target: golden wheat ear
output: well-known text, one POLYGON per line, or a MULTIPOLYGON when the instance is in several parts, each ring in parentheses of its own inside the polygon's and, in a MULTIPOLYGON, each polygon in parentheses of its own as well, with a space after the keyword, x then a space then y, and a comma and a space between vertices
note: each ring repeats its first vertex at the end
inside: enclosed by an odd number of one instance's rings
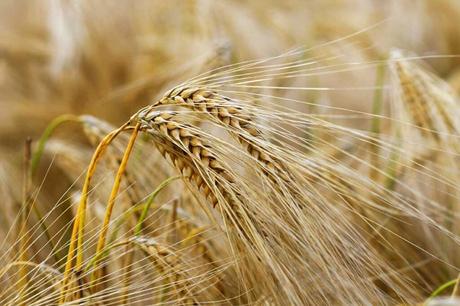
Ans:
POLYGON ((228 191, 228 184, 234 183, 234 179, 228 168, 223 165, 216 156, 210 145, 197 134, 191 126, 175 121, 175 113, 166 111, 160 112, 151 111, 139 118, 141 124, 141 129, 153 136, 155 143, 162 155, 166 158, 177 168, 184 178, 195 186, 215 208, 219 198, 224 199, 228 204, 233 205, 232 195, 228 191))
POLYGON ((281 160, 265 149, 267 141, 260 129, 258 129, 254 121, 257 117, 235 100, 208 89, 202 88, 186 87, 177 87, 166 93, 164 97, 152 106, 171 105, 176 105, 193 109, 195 111, 203 113, 223 127, 240 142, 244 149, 261 165, 264 170, 271 178, 278 177, 286 178, 288 175, 286 167, 281 160))
MULTIPOLYGON (((276 278, 275 282, 270 285, 274 291, 283 282, 291 287, 287 291, 298 295, 291 297, 292 301, 302 301, 309 292, 297 291, 293 282, 287 280, 287 274, 301 272, 287 272, 282 269, 290 271, 279 258, 273 257, 275 253, 280 257, 292 257, 296 261, 296 265, 306 265, 300 269, 306 273, 308 264, 317 265, 308 258, 295 258, 306 254, 300 245, 311 241, 313 245, 325 243, 331 246, 340 241, 330 241, 324 237, 313 238, 301 228, 309 224, 319 231, 311 216, 305 215, 309 212, 319 214, 313 206, 301 213, 297 207, 301 206, 307 208, 318 204, 308 198, 302 198, 293 196, 282 199, 276 189, 272 189, 274 196, 269 193, 263 196, 242 182, 239 175, 230 171, 230 167, 221 161, 223 152, 230 153, 221 147, 225 144, 212 143, 200 129, 181 122, 177 113, 169 111, 154 111, 152 106, 145 111, 140 112, 137 119, 141 124, 141 130, 151 135, 155 144, 163 155, 169 160, 188 182, 206 198, 209 203, 214 205, 218 203, 220 209, 223 213, 223 222, 230 222, 223 230, 230 236, 230 243, 242 253, 233 254, 238 257, 246 253, 245 264, 260 266, 258 274, 265 274, 267 283, 270 278, 276 278), (278 253, 284 244, 289 254, 282 255, 278 253), (242 196, 249 192, 249 198, 242 196), (307 239, 307 241, 296 241, 296 236, 298 240, 307 239), (234 231, 240 234, 235 236, 234 231)), ((318 226, 328 230, 342 230, 342 221, 333 221, 340 226, 322 225, 318 226)), ((246 283, 255 285, 257 281, 253 276, 245 275, 246 283)), ((324 254, 334 261, 338 260, 335 255, 326 250, 324 254)), ((254 135, 255 140, 260 135, 254 135)), ((344 239, 338 236, 337 240, 344 239)))
MULTIPOLYGON (((234 236, 232 242, 237 249, 248 243, 254 243, 253 232, 258 232, 252 223, 247 221, 252 219, 246 212, 245 202, 240 193, 236 182, 235 175, 217 154, 211 143, 199 129, 181 121, 177 113, 169 111, 150 111, 142 113, 136 120, 141 123, 141 130, 151 136, 155 145, 163 156, 180 172, 182 177, 192 190, 196 190, 206 202, 219 210, 222 214, 222 221, 216 221, 219 223, 224 222, 223 232, 227 235, 234 236), (238 241, 237 236, 245 242, 238 241)), ((203 206, 209 217, 214 220, 213 213, 203 206)), ((244 252, 244 247, 237 252, 244 252)), ((236 257, 241 256, 234 253, 236 257)))
POLYGON ((434 142, 447 141, 456 133, 460 132, 460 125, 459 118, 460 112, 458 108, 457 97, 449 85, 433 74, 428 68, 417 62, 407 60, 402 55, 402 51, 394 51, 390 67, 393 73, 394 77, 396 92, 396 100, 400 100, 407 117, 405 121, 406 124, 411 123, 418 127, 420 133, 426 138, 431 138, 434 142))

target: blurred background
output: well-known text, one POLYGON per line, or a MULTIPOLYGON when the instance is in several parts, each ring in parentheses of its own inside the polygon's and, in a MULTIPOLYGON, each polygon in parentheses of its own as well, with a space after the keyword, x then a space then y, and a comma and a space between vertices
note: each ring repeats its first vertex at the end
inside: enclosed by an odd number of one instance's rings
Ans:
MULTIPOLYGON (((142 1, 1 0, 0 5, 0 153, 5 157, 21 148, 26 137, 37 138, 52 118, 65 113, 94 115, 115 124, 125 121, 131 114, 165 92, 168 88, 201 72, 239 61, 277 55, 293 47, 314 47, 359 31, 365 32, 351 42, 347 39, 330 47, 349 61, 354 59, 362 61, 389 56, 388 52, 396 47, 418 55, 460 55, 460 3, 456 0, 398 0, 388 1, 366 0, 322 0, 248 1, 228 0, 142 1)), ((457 56, 429 61, 432 69, 456 88, 460 88, 457 56)), ((361 96, 353 97, 350 92, 346 99, 330 99, 331 103, 364 106, 361 96)), ((355 83, 364 86, 372 82, 373 75, 355 74, 355 83)), ((337 87, 337 82, 345 82, 340 75, 334 79, 331 75, 328 85, 337 87)), ((321 56, 327 47, 315 48, 321 56)))

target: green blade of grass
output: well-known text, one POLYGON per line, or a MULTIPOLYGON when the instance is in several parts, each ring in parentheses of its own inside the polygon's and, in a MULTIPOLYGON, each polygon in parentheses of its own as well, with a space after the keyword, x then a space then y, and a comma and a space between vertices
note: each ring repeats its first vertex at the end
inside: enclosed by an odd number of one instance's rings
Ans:
POLYGON ((37 170, 40 161, 43 154, 46 143, 56 129, 58 127, 64 123, 69 122, 80 122, 79 117, 74 115, 68 114, 63 115, 59 116, 52 120, 43 133, 38 142, 37 147, 32 156, 31 164, 30 169, 32 177, 34 176, 37 170))
POLYGON ((151 194, 148 198, 144 205, 144 209, 142 211, 138 221, 135 228, 134 233, 135 236, 139 236, 142 230, 143 223, 153 202, 160 191, 164 189, 168 184, 180 178, 180 176, 175 176, 167 179, 162 182, 151 194))

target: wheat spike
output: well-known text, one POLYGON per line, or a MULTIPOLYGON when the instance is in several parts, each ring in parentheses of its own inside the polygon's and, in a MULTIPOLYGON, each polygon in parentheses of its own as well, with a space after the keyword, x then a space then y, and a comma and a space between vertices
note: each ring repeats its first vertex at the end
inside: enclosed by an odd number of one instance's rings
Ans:
POLYGON ((139 121, 143 124, 141 128, 154 137, 156 141, 155 143, 163 156, 171 161, 172 163, 186 179, 193 183, 211 203, 214 207, 218 202, 217 190, 229 204, 233 203, 232 197, 228 191, 228 186, 224 185, 234 181, 233 177, 227 169, 217 158, 208 144, 189 126, 178 122, 174 120, 176 113, 172 112, 155 112, 151 111, 141 116, 139 121), (203 176, 203 169, 205 173, 213 174, 208 176, 203 176))
POLYGON ((235 137, 236 137, 245 150, 256 160, 261 164, 264 172, 276 181, 277 176, 287 181, 288 175, 284 163, 268 152, 265 148, 267 143, 262 131, 258 129, 254 121, 255 116, 233 99, 204 88, 186 87, 175 87, 165 94, 154 106, 165 105, 176 105, 188 107, 200 112, 208 115, 218 123, 227 129, 235 137))
POLYGON ((167 294, 160 298, 165 299, 162 303, 174 301, 175 304, 184 305, 199 304, 200 298, 205 300, 215 298, 220 293, 216 286, 216 277, 215 272, 204 269, 203 262, 194 262, 194 260, 186 257, 187 252, 183 250, 177 250, 167 245, 152 238, 140 237, 136 237, 131 239, 134 244, 146 254, 160 275, 159 279, 165 279, 164 289, 169 289, 167 294), (206 285, 207 290, 200 292, 199 288, 193 282, 198 278, 206 285))

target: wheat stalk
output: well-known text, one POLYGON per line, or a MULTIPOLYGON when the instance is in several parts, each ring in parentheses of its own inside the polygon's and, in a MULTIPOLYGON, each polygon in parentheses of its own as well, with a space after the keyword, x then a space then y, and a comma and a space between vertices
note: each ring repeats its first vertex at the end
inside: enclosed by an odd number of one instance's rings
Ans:
POLYGON ((62 288, 59 300, 60 305, 66 301, 69 282, 72 272, 80 271, 83 263, 83 240, 86 210, 89 190, 92 178, 95 172, 97 164, 107 148, 116 136, 124 130, 126 126, 126 124, 118 129, 110 133, 101 141, 96 150, 89 165, 82 190, 82 195, 77 211, 77 215, 73 223, 72 231, 69 246, 62 284, 62 288), (75 260, 75 270, 74 267, 74 258, 75 260))

